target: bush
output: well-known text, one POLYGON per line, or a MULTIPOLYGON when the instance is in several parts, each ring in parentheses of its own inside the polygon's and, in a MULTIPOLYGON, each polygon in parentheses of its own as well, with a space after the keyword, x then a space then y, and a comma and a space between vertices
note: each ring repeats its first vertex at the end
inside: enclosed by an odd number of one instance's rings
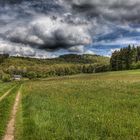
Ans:
POLYGON ((1 69, 0 71, 0 78, 1 80, 4 73, 1 69))
POLYGON ((132 69, 140 69, 140 61, 136 62, 138 63, 132 63, 131 68, 132 69))
POLYGON ((37 78, 37 74, 34 72, 29 72, 28 74, 27 72, 27 77, 30 79, 36 79, 37 78))
POLYGON ((103 66, 99 66, 95 68, 95 73, 104 72, 110 71, 110 66, 108 65, 101 65, 103 66))
POLYGON ((5 82, 10 82, 11 80, 11 78, 9 74, 3 74, 2 77, 2 81, 5 82))

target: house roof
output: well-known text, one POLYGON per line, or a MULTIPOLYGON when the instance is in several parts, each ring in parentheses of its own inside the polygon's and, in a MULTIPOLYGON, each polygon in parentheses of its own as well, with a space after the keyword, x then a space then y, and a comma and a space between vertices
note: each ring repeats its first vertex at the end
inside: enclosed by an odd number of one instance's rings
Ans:
POLYGON ((17 78, 22 78, 22 76, 20 75, 15 75, 12 77, 17 78))

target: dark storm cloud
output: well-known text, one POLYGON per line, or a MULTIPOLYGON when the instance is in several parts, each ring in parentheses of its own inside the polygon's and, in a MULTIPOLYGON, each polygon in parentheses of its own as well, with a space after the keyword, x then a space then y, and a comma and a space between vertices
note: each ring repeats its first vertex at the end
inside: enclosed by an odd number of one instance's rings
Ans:
POLYGON ((88 17, 101 17, 112 22, 113 21, 128 22, 140 22, 140 14, 139 16, 140 10, 140 1, 138 0, 118 0, 98 0, 74 0, 76 1, 72 0, 74 1, 66 1, 71 4, 72 9, 77 13, 79 13, 79 12, 86 15, 88 17))
POLYGON ((89 43, 90 43, 91 39, 86 30, 85 28, 85 31, 83 25, 79 26, 75 26, 70 24, 64 23, 60 20, 62 19, 55 19, 55 20, 52 18, 43 16, 41 17, 39 16, 38 18, 32 19, 32 22, 29 22, 26 26, 22 23, 19 27, 13 28, 9 30, 6 32, 5 33, 6 38, 13 42, 18 43, 26 44, 32 46, 42 49, 50 50, 51 51, 63 48, 63 49, 67 49, 67 48, 79 45, 85 45, 89 43))

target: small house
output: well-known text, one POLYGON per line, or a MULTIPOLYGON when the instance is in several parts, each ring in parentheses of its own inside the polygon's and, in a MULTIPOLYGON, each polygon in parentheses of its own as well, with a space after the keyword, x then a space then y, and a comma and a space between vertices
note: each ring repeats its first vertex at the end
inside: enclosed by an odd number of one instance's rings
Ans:
POLYGON ((20 75, 14 75, 13 78, 14 80, 18 80, 18 81, 22 79, 22 76, 20 75))

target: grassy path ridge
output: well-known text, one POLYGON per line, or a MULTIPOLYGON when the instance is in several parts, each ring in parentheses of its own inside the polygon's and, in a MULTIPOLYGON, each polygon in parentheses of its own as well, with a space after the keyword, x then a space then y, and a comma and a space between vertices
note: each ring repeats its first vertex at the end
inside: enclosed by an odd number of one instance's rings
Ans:
POLYGON ((8 95, 12 90, 13 89, 17 86, 15 86, 13 87, 6 92, 0 97, 0 101, 2 101, 7 95, 8 97, 8 95))
POLYGON ((18 92, 20 85, 21 87, 21 84, 17 84, 16 86, 12 88, 7 96, 0 101, 0 140, 1 140, 5 133, 7 124, 10 118, 11 111, 13 107, 15 101, 17 90, 18 92))
POLYGON ((9 123, 8 123, 6 132, 4 137, 3 140, 14 140, 15 123, 16 117, 16 116, 20 101, 21 94, 20 89, 19 89, 17 94, 15 100, 11 115, 9 123))

